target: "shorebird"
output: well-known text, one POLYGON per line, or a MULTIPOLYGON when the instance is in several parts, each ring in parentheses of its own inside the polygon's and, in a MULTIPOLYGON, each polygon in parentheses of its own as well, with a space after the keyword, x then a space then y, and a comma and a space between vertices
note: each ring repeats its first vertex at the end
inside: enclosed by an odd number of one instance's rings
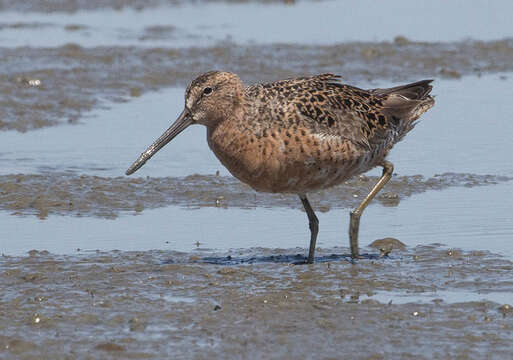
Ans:
POLYGON ((432 88, 430 79, 390 88, 365 90, 341 83, 340 76, 330 74, 286 79, 272 83, 258 84, 246 87, 235 73, 220 71, 212 71, 201 75, 191 82, 185 93, 185 108, 176 120, 126 171, 127 176, 134 173, 159 150, 190 125, 199 124, 206 126, 208 146, 234 177, 247 184, 257 191, 277 193, 293 193, 298 195, 307 214, 311 236, 307 263, 313 263, 319 222, 307 197, 307 193, 337 185, 354 176, 365 172, 377 166, 383 167, 382 177, 355 210, 350 212, 349 236, 352 258, 359 258, 358 237, 360 217, 369 203, 390 179, 393 172, 393 164, 385 159, 395 143, 401 140, 414 126, 419 116, 434 105, 434 99, 429 94, 432 88))

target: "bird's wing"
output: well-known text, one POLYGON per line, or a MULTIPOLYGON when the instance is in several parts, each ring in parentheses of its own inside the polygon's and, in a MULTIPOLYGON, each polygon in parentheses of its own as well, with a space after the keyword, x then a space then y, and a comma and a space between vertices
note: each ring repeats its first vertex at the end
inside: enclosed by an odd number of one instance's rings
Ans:
POLYGON ((316 76, 288 79, 272 83, 255 85, 247 89, 248 95, 258 100, 259 119, 270 123, 285 122, 288 127, 300 126, 323 138, 329 138, 335 136, 367 149, 383 146, 387 147, 398 141, 413 128, 418 117, 434 104, 434 99, 429 94, 432 88, 430 84, 432 80, 424 80, 391 88, 366 90, 340 83, 339 76, 332 74, 322 74, 316 76))
POLYGON ((372 123, 370 127, 367 115, 373 110, 368 100, 374 97, 367 91, 342 84, 338 82, 339 76, 331 74, 323 74, 317 76, 289 79, 267 84, 261 84, 248 88, 248 92, 252 97, 262 99, 259 112, 267 114, 266 118, 271 122, 284 121, 289 126, 297 125, 308 129, 310 133, 317 134, 322 138, 338 137, 368 149, 371 147, 370 136, 373 132, 372 123))

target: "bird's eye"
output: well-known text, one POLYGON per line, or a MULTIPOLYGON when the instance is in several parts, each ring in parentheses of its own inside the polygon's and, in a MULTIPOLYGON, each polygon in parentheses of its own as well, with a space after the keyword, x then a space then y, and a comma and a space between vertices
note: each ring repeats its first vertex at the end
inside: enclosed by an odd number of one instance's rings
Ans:
POLYGON ((203 94, 206 95, 210 95, 213 91, 214 90, 210 87, 206 87, 203 91, 203 94))

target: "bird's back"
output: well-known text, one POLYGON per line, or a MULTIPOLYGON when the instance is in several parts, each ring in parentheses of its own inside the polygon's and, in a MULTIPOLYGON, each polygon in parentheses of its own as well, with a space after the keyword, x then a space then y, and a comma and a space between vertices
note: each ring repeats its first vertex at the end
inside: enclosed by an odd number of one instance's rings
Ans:
POLYGON ((434 100, 429 94, 432 88, 430 84, 433 80, 425 80, 392 88, 364 90, 338 82, 340 77, 332 74, 323 74, 317 76, 289 79, 266 84, 258 84, 246 88, 246 95, 254 101, 254 115, 247 119, 263 129, 279 125, 292 128, 296 126, 306 127, 313 133, 323 136, 336 136, 370 148, 386 143, 394 143, 401 139, 414 125, 419 116, 434 105, 434 100))

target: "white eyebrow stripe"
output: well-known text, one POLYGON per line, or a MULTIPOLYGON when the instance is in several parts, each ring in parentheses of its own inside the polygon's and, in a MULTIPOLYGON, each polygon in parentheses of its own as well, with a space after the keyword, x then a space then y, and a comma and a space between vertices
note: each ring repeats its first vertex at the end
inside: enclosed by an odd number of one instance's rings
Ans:
POLYGON ((187 98, 186 103, 186 107, 190 109, 192 108, 193 102, 192 98, 187 98))

